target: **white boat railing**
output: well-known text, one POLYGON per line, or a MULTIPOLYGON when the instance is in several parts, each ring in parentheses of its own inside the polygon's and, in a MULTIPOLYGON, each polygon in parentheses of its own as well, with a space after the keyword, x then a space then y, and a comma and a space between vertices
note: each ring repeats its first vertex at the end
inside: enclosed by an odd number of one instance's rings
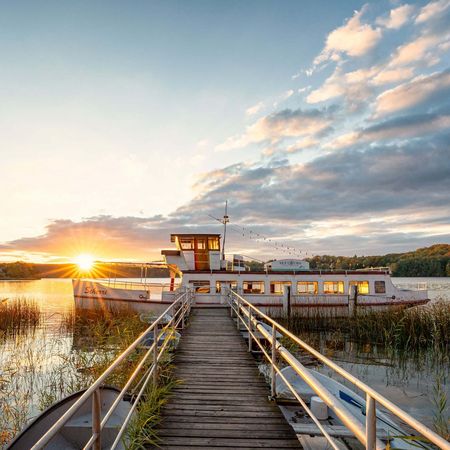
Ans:
POLYGON ((235 313, 238 330, 242 323, 249 335, 249 352, 252 348, 252 342, 256 343, 271 366, 271 396, 276 399, 276 373, 282 379, 293 395, 306 411, 330 444, 334 450, 340 449, 336 443, 313 414, 277 365, 278 356, 299 375, 336 415, 342 422, 368 450, 379 450, 386 449, 386 445, 377 437, 376 419, 376 406, 377 402, 425 438, 441 449, 450 450, 450 443, 414 418, 393 403, 300 339, 261 311, 236 292, 228 289, 228 298, 232 317, 235 313), (328 367, 364 392, 366 396, 366 422, 365 426, 314 377, 309 370, 298 361, 277 339, 280 333, 283 337, 306 351, 328 367), (270 344, 271 350, 266 349, 261 340, 261 336, 270 344))
POLYGON ((108 287, 120 289, 137 290, 153 291, 162 292, 169 291, 173 291, 179 288, 181 284, 180 282, 172 283, 157 283, 142 281, 132 281, 110 278, 112 279, 85 279, 85 281, 89 281, 95 283, 101 284, 108 287))
POLYGON ((177 327, 184 328, 186 318, 189 314, 193 301, 192 290, 180 294, 176 300, 158 317, 154 321, 102 374, 84 393, 34 445, 31 450, 43 449, 57 434, 66 423, 92 395, 92 435, 83 448, 85 450, 92 448, 96 450, 101 450, 101 437, 103 429, 137 377, 146 363, 150 364, 136 385, 135 389, 140 388, 138 393, 133 399, 133 403, 115 438, 110 450, 114 449, 119 445, 130 420, 150 380, 156 385, 158 374, 158 364, 164 353, 168 348, 177 327), (151 331, 153 335, 153 342, 140 360, 132 374, 103 418, 100 405, 100 389, 109 375, 137 349, 151 331), (167 316, 172 316, 168 321, 167 316))

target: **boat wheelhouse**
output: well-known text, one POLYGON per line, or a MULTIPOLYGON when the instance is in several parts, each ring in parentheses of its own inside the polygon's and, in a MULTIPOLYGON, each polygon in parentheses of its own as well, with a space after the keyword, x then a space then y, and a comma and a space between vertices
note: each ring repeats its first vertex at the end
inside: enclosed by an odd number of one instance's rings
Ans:
POLYGON ((243 257, 235 254, 230 260, 226 259, 221 243, 221 234, 193 234, 171 234, 170 239, 176 248, 161 251, 166 266, 170 271, 170 281, 167 285, 137 284, 129 288, 122 288, 105 281, 91 280, 74 280, 74 294, 78 306, 93 307, 96 301, 101 300, 115 306, 128 306, 140 311, 151 309, 159 311, 174 300, 180 289, 190 289, 194 291, 196 305, 208 307, 221 306, 226 303, 226 294, 228 289, 235 290, 256 306, 276 316, 292 310, 297 313, 314 314, 319 311, 329 315, 343 316, 354 313, 356 308, 364 310, 382 310, 393 307, 409 307, 424 304, 429 301, 427 290, 405 290, 397 288, 392 282, 388 268, 360 270, 323 270, 309 269, 308 261, 296 260, 275 260, 267 264, 259 271, 251 270, 245 265, 243 257))

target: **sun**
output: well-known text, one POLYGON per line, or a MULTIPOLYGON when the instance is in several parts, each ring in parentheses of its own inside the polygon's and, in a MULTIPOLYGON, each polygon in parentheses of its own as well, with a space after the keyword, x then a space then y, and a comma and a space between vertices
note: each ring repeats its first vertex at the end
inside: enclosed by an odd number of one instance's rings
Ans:
POLYGON ((93 268, 94 264, 94 259, 91 255, 87 254, 79 254, 75 259, 76 263, 81 271, 89 271, 93 268))

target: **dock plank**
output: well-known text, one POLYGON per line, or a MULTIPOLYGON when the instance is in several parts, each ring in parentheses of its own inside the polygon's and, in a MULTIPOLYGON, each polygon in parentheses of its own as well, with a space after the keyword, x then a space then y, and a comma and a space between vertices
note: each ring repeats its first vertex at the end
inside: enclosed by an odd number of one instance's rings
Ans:
POLYGON ((177 449, 216 448, 256 449, 260 448, 281 449, 302 448, 293 429, 289 426, 278 407, 270 400, 268 387, 258 370, 256 361, 248 351, 247 346, 229 315, 229 310, 225 308, 193 308, 188 328, 184 332, 174 359, 175 377, 180 380, 163 410, 162 420, 157 431, 160 438, 158 448, 173 450, 177 449))

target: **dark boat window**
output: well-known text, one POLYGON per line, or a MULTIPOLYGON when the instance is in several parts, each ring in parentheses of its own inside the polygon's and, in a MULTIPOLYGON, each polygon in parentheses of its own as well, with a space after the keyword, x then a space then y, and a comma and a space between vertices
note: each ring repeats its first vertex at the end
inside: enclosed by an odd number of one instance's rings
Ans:
POLYGON ((318 294, 318 282, 314 281, 305 281, 301 282, 297 282, 297 293, 300 294, 318 294))
POLYGON ((208 246, 209 250, 219 250, 220 246, 219 245, 219 238, 213 237, 215 238, 210 238, 212 237, 208 238, 208 246))
POLYGON ((329 282, 324 282, 324 293, 327 294, 343 294, 344 292, 344 282, 342 281, 327 281, 329 282))
POLYGON ((192 281, 188 282, 193 286, 195 292, 198 293, 204 293, 202 294, 210 293, 210 282, 207 280, 195 280, 197 281, 192 281))
POLYGON ((284 286, 291 286, 291 282, 289 281, 273 281, 275 282, 270 282, 270 293, 276 295, 283 295, 284 293, 284 286))
POLYGON ((386 290, 385 281, 375 281, 374 286, 375 284, 375 293, 382 294, 386 293, 386 290))
POLYGON ((180 242, 181 249, 186 250, 190 250, 194 249, 193 240, 192 238, 180 238, 179 242, 180 242))
POLYGON ((222 291, 222 285, 226 286, 228 285, 233 291, 237 291, 237 281, 216 281, 216 291, 217 293, 221 293, 222 291))
POLYGON ((243 293, 246 294, 264 294, 264 282, 262 281, 244 281, 243 284, 243 293))
POLYGON ((353 292, 351 289, 352 286, 357 286, 359 295, 360 294, 369 294, 369 282, 367 281, 350 281, 349 284, 349 293, 353 292))

